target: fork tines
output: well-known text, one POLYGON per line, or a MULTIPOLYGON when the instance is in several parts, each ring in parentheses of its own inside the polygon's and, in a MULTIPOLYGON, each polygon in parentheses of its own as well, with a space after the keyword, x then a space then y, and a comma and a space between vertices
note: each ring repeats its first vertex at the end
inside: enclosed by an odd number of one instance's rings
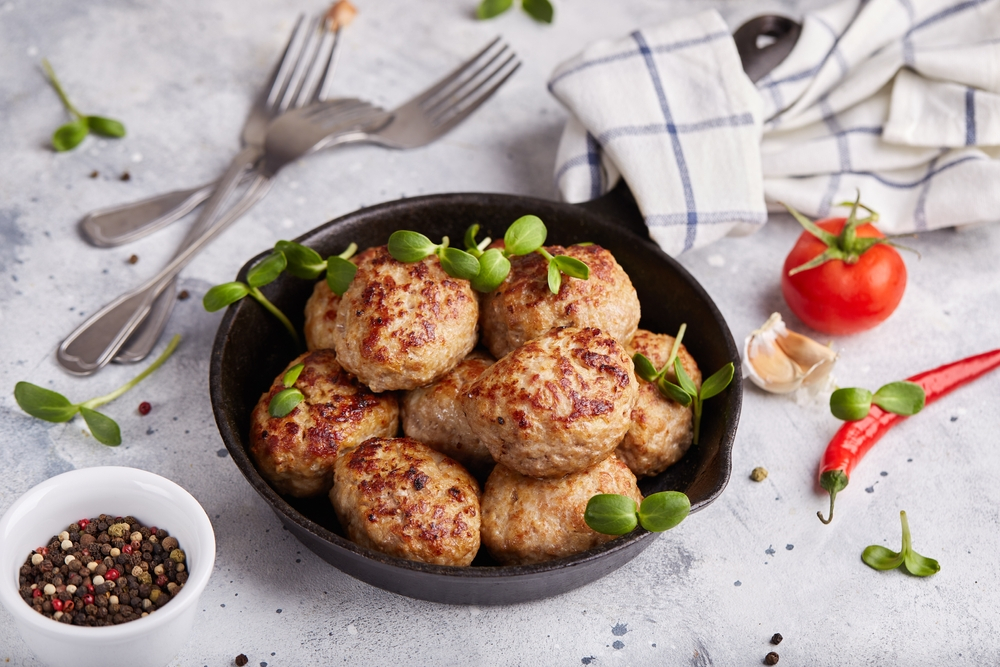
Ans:
POLYGON ((317 16, 307 20, 300 14, 282 61, 282 66, 275 71, 269 86, 267 105, 281 112, 302 106, 314 99, 323 99, 328 91, 331 72, 335 67, 340 39, 340 29, 331 32, 322 16, 317 16))
POLYGON ((452 120, 464 118, 487 99, 519 68, 521 62, 507 44, 497 37, 481 51, 421 96, 419 103, 433 126, 447 125, 452 120))

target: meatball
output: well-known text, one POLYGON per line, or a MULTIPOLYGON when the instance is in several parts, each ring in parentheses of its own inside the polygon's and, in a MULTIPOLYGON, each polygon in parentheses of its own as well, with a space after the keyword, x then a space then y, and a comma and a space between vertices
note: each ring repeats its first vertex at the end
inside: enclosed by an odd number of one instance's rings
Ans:
POLYGON ((392 258, 385 245, 368 250, 356 257, 358 271, 338 307, 333 334, 334 346, 341 364, 375 392, 398 389, 413 389, 431 383, 449 371, 474 348, 477 340, 478 299, 467 281, 447 276, 435 255, 413 263, 402 263, 392 258))
POLYGON ((305 315, 304 332, 307 350, 326 349, 334 349, 334 338, 333 333, 337 310, 341 298, 332 291, 325 280, 320 280, 316 284, 305 308, 305 315))
MULTIPOLYGON (((631 426, 615 453, 639 477, 656 475, 675 463, 681 458, 690 446, 693 438, 693 410, 691 406, 685 407, 661 394, 655 385, 638 379, 638 396, 631 414, 631 426)), ((667 362, 675 339, 671 336, 639 329, 628 347, 629 354, 643 353, 658 370, 667 362)), ((685 371, 700 389, 701 375, 695 360, 682 344, 677 354, 685 371)), ((666 374, 667 379, 677 384, 675 370, 669 369, 666 374)))
POLYGON ((373 436, 392 437, 398 429, 398 403, 395 394, 375 395, 340 367, 332 350, 319 350, 301 355, 289 364, 289 368, 303 362, 304 368, 294 384, 304 395, 304 400, 285 416, 280 418, 271 417, 268 410, 271 399, 285 387, 282 381, 284 372, 276 378, 270 389, 261 396, 251 416, 250 451, 261 473, 278 492, 300 497, 324 494, 332 486, 334 463, 341 449, 354 446, 373 436))
POLYGON ((401 400, 401 418, 404 433, 457 460, 474 474, 482 479, 489 473, 494 461, 487 447, 471 429, 459 402, 459 398, 467 389, 494 361, 486 352, 474 351, 453 369, 433 384, 406 393, 401 400))
POLYGON ((635 290, 628 276, 609 251, 597 245, 584 246, 574 245, 567 248, 552 246, 546 249, 553 255, 564 254, 584 262, 590 267, 589 280, 564 277, 558 294, 553 294, 548 287, 547 279, 548 261, 536 253, 511 258, 511 272, 497 289, 482 298, 481 321, 483 343, 497 359, 557 326, 598 327, 623 344, 627 343, 637 329, 640 317, 640 304, 635 290))
POLYGON ((605 493, 626 495, 641 504, 642 495, 636 484, 636 478, 624 463, 612 455, 591 468, 559 478, 539 479, 524 476, 500 464, 496 466, 486 483, 482 499, 482 542, 491 555, 502 564, 514 565, 535 563, 580 553, 615 538, 595 532, 586 525, 584 515, 588 501, 594 495, 605 493))
POLYGON ((610 455, 629 428, 630 416, 638 390, 631 358, 614 338, 595 328, 560 327, 515 350, 486 370, 462 397, 462 406, 472 430, 486 445, 495 460, 523 474, 536 477, 560 476, 590 467, 610 455))
POLYGON ((351 540, 360 545, 397 557, 434 564, 466 566, 472 562, 480 546, 480 491, 476 480, 456 461, 411 438, 372 438, 353 449, 344 452, 336 461, 336 482, 329 495, 337 516, 351 540))

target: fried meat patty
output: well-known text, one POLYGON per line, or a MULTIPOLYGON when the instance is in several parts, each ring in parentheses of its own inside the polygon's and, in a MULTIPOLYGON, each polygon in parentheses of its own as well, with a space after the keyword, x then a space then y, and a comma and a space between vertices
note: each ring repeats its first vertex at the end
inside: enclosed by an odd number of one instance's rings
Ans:
POLYGON ((334 349, 334 338, 333 334, 337 311, 341 298, 330 289, 325 279, 321 279, 316 284, 305 308, 304 336, 308 350, 325 349, 334 349))
MULTIPOLYGON (((616 451, 616 455, 639 477, 656 475, 680 460, 692 443, 693 435, 693 408, 683 406, 672 399, 663 396, 654 384, 638 379, 638 396, 631 414, 631 426, 616 451)), ((628 346, 629 355, 639 352, 646 356, 658 370, 667 362, 675 339, 671 336, 639 329, 628 346)), ((696 362, 684 345, 680 345, 678 356, 685 371, 700 389, 702 377, 696 362)), ((665 373, 668 380, 677 385, 676 374, 672 368, 665 373)))
POLYGON ((333 333, 334 346, 339 362, 375 392, 398 389, 408 390, 429 384, 449 371, 475 347, 478 330, 478 300, 468 281, 450 277, 444 272, 435 254, 413 263, 403 263, 393 259, 384 245, 366 250, 355 258, 359 270, 339 303, 333 333))
POLYGON ((595 328, 560 327, 515 350, 483 372, 462 397, 462 407, 472 430, 486 445, 495 460, 525 475, 536 477, 556 477, 588 468, 610 455, 627 431, 638 388, 632 361, 623 347, 611 336, 595 328))
POLYGON ((373 436, 389 437, 395 435, 398 428, 398 402, 394 393, 376 395, 340 367, 332 350, 318 350, 301 355, 291 362, 286 370, 300 363, 305 365, 294 385, 304 396, 304 400, 283 418, 271 417, 268 410, 271 399, 285 387, 282 381, 285 371, 275 379, 270 389, 262 395, 252 413, 250 431, 251 453, 261 474, 281 493, 302 497, 324 494, 333 484, 333 465, 341 449, 354 446, 373 436))
POLYGON ((336 481, 330 493, 334 509, 349 538, 357 544, 397 557, 434 564, 465 566, 472 562, 480 546, 480 492, 476 480, 456 461, 411 438, 373 438, 341 454, 336 463, 336 481))
POLYGON ((500 464, 495 467, 486 483, 482 499, 482 542, 492 556, 501 563, 507 565, 531 564, 580 553, 610 540, 616 536, 597 533, 585 524, 584 515, 588 500, 595 495, 605 493, 626 495, 641 504, 642 495, 637 486, 635 477, 624 463, 612 456, 585 470, 558 478, 538 479, 522 475, 500 464))
POLYGON ((483 478, 488 474, 494 463, 488 448, 471 429, 459 401, 460 397, 482 373, 494 363, 493 358, 483 351, 474 351, 453 369, 432 384, 405 393, 401 400, 401 415, 403 431, 407 435, 457 460, 474 474, 483 478))
POLYGON ((563 276, 558 294, 550 292, 547 281, 548 261, 537 253, 511 257, 511 272, 498 288, 483 297, 481 307, 482 342, 497 359, 557 326, 595 327, 604 331, 624 345, 629 341, 637 328, 640 317, 640 304, 635 290, 628 276, 609 251, 597 245, 573 245, 567 248, 552 246, 545 248, 553 255, 567 255, 586 263, 590 268, 589 279, 584 280, 563 276))

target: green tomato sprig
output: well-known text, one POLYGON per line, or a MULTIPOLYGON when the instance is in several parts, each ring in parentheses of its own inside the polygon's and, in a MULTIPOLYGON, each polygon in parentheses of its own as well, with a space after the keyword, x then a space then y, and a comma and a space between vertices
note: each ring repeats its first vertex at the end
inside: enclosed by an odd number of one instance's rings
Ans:
POLYGON ((814 222, 787 204, 780 202, 806 231, 821 241, 827 246, 826 250, 809 261, 790 270, 789 276, 814 268, 832 260, 840 260, 847 264, 855 264, 866 251, 878 244, 885 244, 899 249, 917 252, 912 249, 898 244, 890 237, 858 237, 857 228, 867 223, 876 224, 879 219, 879 213, 860 203, 860 191, 858 191, 855 201, 840 202, 837 206, 851 208, 849 215, 839 234, 834 234, 820 227, 814 222), (868 214, 865 218, 859 218, 857 214, 858 208, 863 208, 868 214))
POLYGON ((830 398, 830 408, 833 415, 839 419, 846 421, 858 421, 869 415, 872 403, 885 411, 909 417, 923 409, 926 399, 926 393, 920 385, 907 381, 897 381, 885 385, 873 393, 863 388, 843 388, 835 390, 830 398))
POLYGON ((902 527, 902 547, 900 552, 894 552, 885 547, 878 545, 870 545, 862 552, 862 559, 865 564, 877 570, 889 570, 904 566, 909 573, 915 576, 923 577, 932 575, 940 571, 940 564, 934 559, 922 556, 912 549, 911 536, 905 511, 901 511, 900 516, 902 527))
POLYGON ((599 533, 611 535, 623 535, 629 533, 639 525, 650 532, 661 532, 671 529, 683 521, 688 515, 691 507, 689 498, 683 493, 675 491, 666 491, 652 494, 644 499, 638 506, 632 498, 618 494, 597 494, 588 501, 584 516, 585 521, 590 528, 599 533))
POLYGON ((548 269, 547 280, 550 291, 555 295, 559 292, 563 275, 584 280, 589 279, 589 268, 586 263, 565 255, 551 255, 543 246, 547 236, 547 229, 541 219, 533 215, 526 215, 515 221, 504 233, 504 249, 494 248, 482 251, 489 243, 489 238, 477 244, 475 239, 480 225, 474 224, 466 231, 465 242, 468 252, 478 258, 480 265, 479 275, 471 281, 474 289, 481 292, 490 292, 500 285, 510 272, 510 257, 538 253, 548 261, 548 269))
POLYGON ((203 297, 203 306, 209 312, 214 312, 230 305, 247 296, 252 297, 279 320, 299 346, 300 340, 297 332, 286 315, 264 296, 259 288, 271 283, 284 271, 296 277, 314 279, 326 270, 326 283, 337 295, 342 297, 358 268, 348 260, 357 251, 357 245, 353 243, 343 252, 324 261, 314 250, 290 241, 278 241, 270 254, 250 269, 247 274, 247 282, 235 281, 214 286, 203 297))
POLYGON ((271 417, 280 418, 285 416, 291 412, 305 397, 300 390, 293 386, 304 368, 304 363, 299 363, 287 371, 282 378, 282 384, 286 388, 274 395, 269 403, 268 410, 271 417))
MULTIPOLYGON (((554 17, 554 10, 550 0, 522 0, 521 6, 524 11, 535 20, 544 23, 551 24, 554 17)), ((481 20, 493 18, 509 10, 513 5, 513 0, 482 0, 477 9, 477 17, 481 20)))
POLYGON ((655 384, 662 395, 679 403, 684 407, 693 406, 693 444, 699 444, 700 424, 703 402, 721 393, 732 381, 735 371, 734 365, 731 361, 705 380, 699 390, 684 368, 677 355, 687 324, 682 324, 675 339, 668 362, 658 372, 647 357, 637 352, 633 357, 636 373, 641 379, 655 384), (671 382, 666 378, 666 372, 672 365, 678 384, 671 382))
POLYGON ((60 152, 70 150, 78 146, 90 132, 103 136, 118 138, 125 136, 125 128, 121 122, 105 117, 83 114, 72 104, 60 83, 51 65, 47 59, 42 59, 42 66, 49 81, 59 96, 66 109, 73 116, 74 120, 58 128, 54 133, 52 139, 53 147, 60 152))
POLYGON ((14 392, 15 400, 22 409, 31 416, 50 422, 68 422, 79 412, 97 441, 108 446, 117 446, 121 444, 121 434, 118 423, 94 409, 116 399, 128 391, 159 368, 172 354, 180 342, 180 335, 175 335, 161 354, 149 367, 123 386, 108 394, 79 403, 71 403, 64 395, 27 382, 17 382, 14 392))

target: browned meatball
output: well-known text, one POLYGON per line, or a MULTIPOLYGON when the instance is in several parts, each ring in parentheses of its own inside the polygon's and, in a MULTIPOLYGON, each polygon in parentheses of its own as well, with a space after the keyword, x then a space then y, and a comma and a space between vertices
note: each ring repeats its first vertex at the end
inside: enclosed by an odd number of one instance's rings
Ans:
POLYGON ((268 411, 271 398, 285 388, 282 381, 284 372, 276 378, 269 391, 262 395, 251 416, 250 451, 262 475, 281 493, 302 497, 324 494, 332 486, 334 463, 341 449, 352 447, 373 436, 394 436, 398 428, 398 404, 395 394, 375 395, 340 367, 332 350, 319 350, 301 355, 290 363, 288 368, 303 362, 304 368, 294 384, 304 395, 304 400, 283 418, 271 417, 268 411))
POLYGON ((548 287, 547 278, 548 263, 544 257, 536 253, 511 258, 511 273, 497 289, 483 297, 481 308, 482 340, 486 346, 497 359, 557 326, 595 327, 604 331, 623 344, 628 342, 636 330, 640 317, 640 304, 635 290, 628 276, 609 251, 597 245, 585 246, 574 245, 567 248, 552 245, 546 249, 553 255, 564 254, 584 262, 590 267, 589 280, 581 280, 564 276, 558 294, 553 294, 548 287))
POLYGON ((465 566, 472 562, 480 546, 480 519, 479 488, 475 479, 456 461, 411 438, 372 438, 341 455, 336 462, 336 482, 329 495, 337 516, 351 541, 396 557, 436 564, 465 566))
MULTIPOLYGON (((671 399, 662 396, 655 385, 639 379, 638 397, 631 414, 631 426, 615 453, 639 477, 656 475, 680 460, 691 444, 693 437, 693 408, 683 406, 671 399)), ((675 339, 670 335, 654 333, 640 329, 633 338, 628 348, 629 355, 639 352, 646 356, 658 370, 667 362, 675 339)), ((680 345, 678 356, 684 369, 697 386, 701 386, 701 374, 695 361, 684 345, 680 345)), ((667 379, 676 384, 676 375, 671 368, 666 375, 667 379)))
POLYGON ((341 298, 331 290, 325 280, 320 280, 316 284, 305 308, 305 315, 304 332, 307 350, 334 349, 334 338, 333 333, 337 311, 341 298))
POLYGON ((338 307, 333 336, 335 349, 341 364, 376 392, 397 389, 413 389, 433 382, 451 369, 473 349, 477 340, 478 300, 468 282, 447 276, 435 255, 413 263, 402 263, 392 258, 385 245, 367 250, 356 257, 358 271, 338 307))
POLYGON ((560 478, 538 479, 524 476, 502 465, 497 465, 486 483, 482 499, 482 543, 499 563, 513 565, 535 563, 576 554, 611 540, 614 536, 597 533, 585 524, 584 515, 588 500, 595 495, 605 493, 626 495, 641 504, 642 495, 637 486, 635 477, 624 463, 612 456, 592 467, 560 478))
POLYGON ((404 433, 457 460, 476 475, 486 477, 495 462, 487 447, 471 429, 459 401, 460 397, 468 388, 495 361, 486 352, 474 351, 444 376, 432 384, 406 393, 401 399, 401 418, 404 433))
POLYGON ((589 467, 610 455, 629 428, 630 416, 637 392, 633 363, 623 347, 614 338, 595 328, 560 327, 518 348, 486 370, 462 397, 462 406, 472 429, 486 445, 495 460, 523 474, 538 477, 559 476, 589 467))

